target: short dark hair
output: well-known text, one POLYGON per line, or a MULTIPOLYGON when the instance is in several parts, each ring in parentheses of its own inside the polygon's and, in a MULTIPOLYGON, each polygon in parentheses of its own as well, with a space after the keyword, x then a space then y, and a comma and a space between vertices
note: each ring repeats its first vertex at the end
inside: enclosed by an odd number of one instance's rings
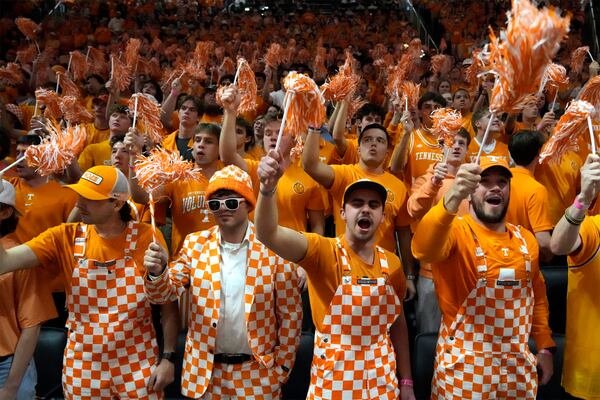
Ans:
POLYGON ((177 103, 177 110, 179 110, 185 102, 189 101, 193 102, 197 110, 199 115, 203 115, 203 109, 204 109, 202 104, 196 96, 187 94, 186 95, 182 95, 178 98, 177 103))
POLYGON ((516 165, 523 166, 529 165, 538 155, 543 145, 543 141, 541 133, 539 131, 531 130, 522 130, 513 134, 510 139, 508 146, 510 154, 516 165))
POLYGON ((418 109, 420 110, 422 107, 423 103, 424 103, 428 101, 433 101, 437 103, 442 107, 446 107, 447 103, 445 99, 439 94, 434 92, 427 92, 421 96, 418 102, 418 109))
POLYGON ((110 136, 109 142, 111 149, 116 143, 123 142, 125 138, 125 135, 115 135, 111 137, 110 136))
POLYGON ((467 89, 460 87, 462 88, 458 88, 453 94, 452 99, 454 100, 457 93, 462 91, 463 92, 467 93, 467 94, 469 98, 471 97, 469 91, 467 89))
POLYGON ((278 113, 274 115, 270 115, 268 114, 263 117, 263 119, 265 123, 266 124, 270 122, 279 121, 281 121, 283 116, 281 112, 278 112, 278 113))
POLYGON ((10 155, 10 139, 9 134, 4 128, 0 127, 0 160, 2 160, 10 155))
POLYGON ((160 86, 157 81, 153 79, 149 79, 144 82, 144 86, 146 84, 151 84, 155 89, 156 93, 154 96, 158 103, 162 103, 163 97, 163 93, 160 86))
POLYGON ((359 134, 358 139, 359 146, 361 142, 364 134, 367 130, 373 129, 377 129, 382 131, 385 133, 388 147, 391 145, 391 142, 389 134, 386 129, 383 125, 377 123, 373 123, 368 125, 363 128, 359 134))
POLYGON ((253 127, 244 119, 240 117, 236 117, 236 126, 239 126, 244 128, 247 137, 251 140, 247 142, 244 147, 245 147, 245 151, 248 151, 254 144, 254 134, 253 127))
POLYGON ((109 111, 109 115, 112 115, 113 113, 117 113, 125 115, 129 118, 131 119, 131 116, 129 108, 125 105, 119 104, 115 104, 110 107, 109 111))
POLYGON ((361 107, 357 112, 355 118, 359 120, 363 120, 361 119, 367 115, 374 114, 378 116, 382 119, 382 123, 385 116, 385 112, 383 108, 378 105, 374 103, 367 103, 361 107))
POLYGON ((37 145, 41 144, 42 140, 40 136, 38 135, 22 135, 24 136, 20 136, 17 140, 17 145, 26 145, 28 146, 33 145, 37 145))
POLYGON ((3 210, 7 208, 13 208, 13 212, 11 216, 1 221, 0 226, 0 237, 3 237, 14 232, 16 229, 18 222, 18 218, 17 214, 16 209, 10 205, 2 203, 0 203, 0 210, 3 210))
POLYGON ((461 127, 457 132, 456 134, 459 135, 465 139, 467 144, 467 146, 468 148, 471 142, 471 136, 469 132, 463 127, 461 127))
POLYGON ((214 135, 217 139, 218 140, 220 139, 221 127, 222 126, 212 123, 199 123, 195 130, 195 134, 198 134, 204 132, 214 135))

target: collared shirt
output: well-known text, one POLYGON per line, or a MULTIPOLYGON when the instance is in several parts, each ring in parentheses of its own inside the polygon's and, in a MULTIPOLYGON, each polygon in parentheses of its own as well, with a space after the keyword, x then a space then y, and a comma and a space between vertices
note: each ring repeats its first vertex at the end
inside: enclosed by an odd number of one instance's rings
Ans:
POLYGON ((247 263, 250 229, 249 224, 245 236, 241 243, 228 243, 221 238, 220 247, 221 290, 219 319, 217 327, 216 348, 216 353, 235 353, 252 354, 248 341, 248 337, 245 314, 245 307, 244 297, 246 281, 247 263))

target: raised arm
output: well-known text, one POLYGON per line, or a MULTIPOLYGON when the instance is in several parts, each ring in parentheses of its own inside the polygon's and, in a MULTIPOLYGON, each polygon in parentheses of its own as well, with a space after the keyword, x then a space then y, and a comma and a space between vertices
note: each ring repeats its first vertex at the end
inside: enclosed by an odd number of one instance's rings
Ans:
POLYGON ((319 157, 319 152, 320 142, 319 144, 320 135, 319 130, 309 130, 304 146, 302 157, 302 164, 305 171, 318 183, 328 189, 332 186, 335 176, 334 171, 332 167, 322 162, 319 157))
POLYGON ((276 199, 274 195, 277 187, 278 180, 283 175, 283 170, 280 164, 282 159, 281 155, 274 150, 270 150, 268 154, 261 160, 258 169, 258 173, 260 181, 260 187, 254 219, 258 239, 273 251, 285 259, 292 262, 297 263, 305 257, 308 247, 308 243, 306 238, 303 234, 288 228, 278 225, 278 211, 276 199))
POLYGON ((347 140, 345 136, 346 124, 347 117, 348 113, 348 106, 349 108, 348 100, 342 100, 338 105, 334 114, 337 113, 333 128, 332 135, 337 152, 340 158, 343 158, 347 148, 347 140))
POLYGON ((559 255, 570 254, 578 250, 582 246, 582 241, 579 232, 581 223, 585 217, 587 209, 600 190, 600 156, 589 154, 581 170, 581 191, 577 196, 574 204, 565 210, 565 214, 560 219, 553 232, 550 243, 550 248, 553 253, 559 255))
POLYGON ((174 129, 172 122, 172 114, 175 110, 178 97, 182 90, 182 86, 179 77, 173 80, 171 86, 171 90, 169 94, 162 104, 161 109, 161 113, 160 117, 163 125, 167 131, 173 131, 174 129))
POLYGON ((232 164, 237 166, 247 172, 248 168, 247 163, 237 151, 236 144, 236 118, 237 112, 241 99, 238 89, 234 86, 230 86, 224 90, 221 100, 223 105, 224 112, 223 123, 219 143, 219 156, 224 165, 232 164))
POLYGON ((390 162, 390 171, 395 174, 403 172, 408 159, 408 154, 407 150, 409 141, 415 126, 410 113, 407 109, 402 115, 400 120, 403 125, 404 133, 402 137, 395 146, 390 162))

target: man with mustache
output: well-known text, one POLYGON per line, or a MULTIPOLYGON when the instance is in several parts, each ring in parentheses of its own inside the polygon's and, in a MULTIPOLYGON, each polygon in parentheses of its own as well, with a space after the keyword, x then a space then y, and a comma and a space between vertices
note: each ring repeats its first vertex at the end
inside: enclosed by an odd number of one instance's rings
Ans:
POLYGON ((283 156, 275 150, 271 150, 259 164, 260 189, 255 217, 258 238, 280 256, 303 267, 308 276, 312 315, 316 326, 316 337, 308 398, 379 399, 414 399, 411 376, 406 322, 402 310, 402 301, 406 288, 406 282, 399 259, 395 254, 376 245, 377 232, 385 218, 384 211, 388 193, 385 187, 374 180, 362 179, 346 185, 339 211, 345 230, 336 238, 327 238, 314 233, 298 232, 278 224, 278 206, 275 194, 284 169, 283 156))
POLYGON ((548 324, 548 306, 544 281, 538 265, 538 246, 533 233, 505 222, 509 200, 511 172, 505 159, 498 157, 482 157, 479 164, 463 164, 457 172, 454 184, 441 201, 422 218, 413 238, 412 249, 416 258, 432 264, 433 277, 442 314, 432 389, 432 399, 459 399, 486 396, 492 393, 498 398, 535 399, 539 380, 541 384, 547 383, 553 374, 552 352, 555 347, 548 324), (470 196, 469 214, 456 218, 460 203, 470 196), (539 353, 535 356, 529 351, 528 340, 531 333, 539 353))

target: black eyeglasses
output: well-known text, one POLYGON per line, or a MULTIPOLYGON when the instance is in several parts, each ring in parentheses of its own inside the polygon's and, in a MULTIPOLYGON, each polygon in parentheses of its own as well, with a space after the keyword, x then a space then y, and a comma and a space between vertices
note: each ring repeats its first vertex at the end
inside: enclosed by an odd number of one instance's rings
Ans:
POLYGON ((229 198, 222 200, 218 199, 208 200, 207 204, 210 210, 214 212, 220 210, 224 204, 227 210, 235 210, 239 208, 240 203, 246 200, 242 198, 229 198))

